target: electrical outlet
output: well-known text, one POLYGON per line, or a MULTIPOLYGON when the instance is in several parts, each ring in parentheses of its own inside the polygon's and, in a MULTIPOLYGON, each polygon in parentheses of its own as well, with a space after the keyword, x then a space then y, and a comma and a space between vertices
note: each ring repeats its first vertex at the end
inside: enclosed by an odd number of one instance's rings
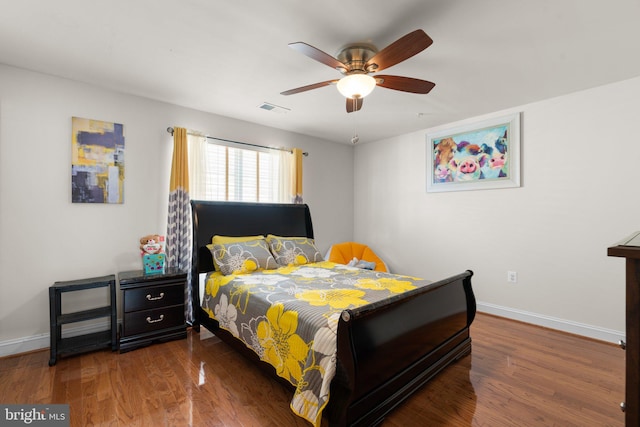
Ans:
POLYGON ((513 271, 507 271, 507 281, 510 283, 517 283, 517 272, 513 271))

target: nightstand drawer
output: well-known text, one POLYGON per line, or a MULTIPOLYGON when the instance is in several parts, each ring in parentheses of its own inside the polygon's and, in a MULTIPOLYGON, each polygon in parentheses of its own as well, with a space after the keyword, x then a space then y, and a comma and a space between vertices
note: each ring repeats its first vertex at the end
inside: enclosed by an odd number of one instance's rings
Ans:
POLYGON ((152 286, 126 290, 124 294, 124 312, 127 313, 140 310, 145 310, 158 308, 181 304, 184 302, 184 288, 183 284, 175 284, 164 286, 152 286))
POLYGON ((184 305, 177 305, 175 306, 167 307, 124 314, 124 320, 123 324, 124 328, 123 335, 128 336, 143 333, 151 332, 168 328, 184 325, 185 321, 184 314, 184 305))

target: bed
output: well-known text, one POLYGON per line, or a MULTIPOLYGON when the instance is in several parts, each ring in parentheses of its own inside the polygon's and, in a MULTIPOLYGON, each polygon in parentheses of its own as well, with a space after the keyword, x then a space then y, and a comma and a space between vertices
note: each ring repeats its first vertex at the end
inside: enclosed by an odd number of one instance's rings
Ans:
MULTIPOLYGON (((203 326, 257 364, 262 369, 295 390, 291 408, 295 413, 307 404, 316 406, 314 416, 305 418, 317 427, 324 416, 331 426, 370 426, 380 424, 386 415, 447 366, 471 352, 470 326, 475 316, 476 305, 471 283, 472 272, 468 270, 454 276, 431 282, 409 277, 377 272, 362 272, 357 269, 309 259, 309 263, 246 274, 225 276, 215 271, 211 247, 212 236, 277 236, 313 239, 314 235, 309 206, 302 204, 280 204, 192 201, 193 236, 192 293, 195 316, 193 326, 196 331, 203 326), (301 390, 312 381, 301 381, 295 386, 290 377, 284 380, 281 370, 265 362, 265 354, 258 355, 246 341, 239 339, 237 330, 227 327, 224 315, 216 320, 210 295, 199 287, 222 289, 229 280, 262 281, 261 288, 268 288, 270 297, 274 292, 273 278, 277 277, 289 289, 294 288, 296 297, 311 286, 308 272, 330 278, 331 283, 370 282, 372 274, 386 283, 409 283, 406 289, 383 298, 363 297, 369 302, 333 309, 332 314, 323 317, 335 320, 332 337, 335 346, 332 356, 324 359, 333 362, 330 369, 318 362, 314 367, 326 374, 331 370, 331 378, 324 386, 323 401, 300 400, 301 390), (291 285, 287 274, 305 275, 305 283, 291 285), (358 280, 360 274, 370 275, 358 280), (206 273, 206 280, 199 280, 206 273), (263 280, 271 280, 267 286, 263 280)), ((257 299, 257 287, 239 297, 233 295, 215 303, 216 308, 235 305, 241 313, 245 313, 244 300, 257 299)), ((316 349, 317 340, 308 341, 310 348, 316 349)))

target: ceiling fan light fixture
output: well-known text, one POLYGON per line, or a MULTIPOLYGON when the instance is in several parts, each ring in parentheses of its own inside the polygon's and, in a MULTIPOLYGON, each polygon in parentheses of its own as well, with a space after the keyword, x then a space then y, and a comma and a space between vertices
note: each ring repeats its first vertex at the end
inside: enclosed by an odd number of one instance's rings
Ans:
POLYGON ((376 85, 376 80, 371 76, 364 74, 351 74, 340 79, 337 84, 337 88, 340 93, 347 98, 355 99, 359 98, 363 98, 372 92, 376 85))

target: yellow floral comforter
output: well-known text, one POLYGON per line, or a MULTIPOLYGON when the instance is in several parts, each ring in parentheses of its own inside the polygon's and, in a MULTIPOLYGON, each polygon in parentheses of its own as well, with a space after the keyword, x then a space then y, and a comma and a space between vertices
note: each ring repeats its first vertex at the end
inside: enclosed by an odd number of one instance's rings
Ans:
POLYGON ((224 275, 218 272, 209 274, 202 303, 204 310, 226 330, 242 341, 260 357, 274 367, 278 375, 288 380, 296 389, 291 405, 292 411, 316 426, 320 426, 322 411, 328 402, 330 383, 336 371, 337 333, 338 318, 344 309, 353 308, 382 300, 392 295, 404 292, 428 283, 421 279, 355 268, 329 262, 316 263, 261 271, 248 274, 224 275))

